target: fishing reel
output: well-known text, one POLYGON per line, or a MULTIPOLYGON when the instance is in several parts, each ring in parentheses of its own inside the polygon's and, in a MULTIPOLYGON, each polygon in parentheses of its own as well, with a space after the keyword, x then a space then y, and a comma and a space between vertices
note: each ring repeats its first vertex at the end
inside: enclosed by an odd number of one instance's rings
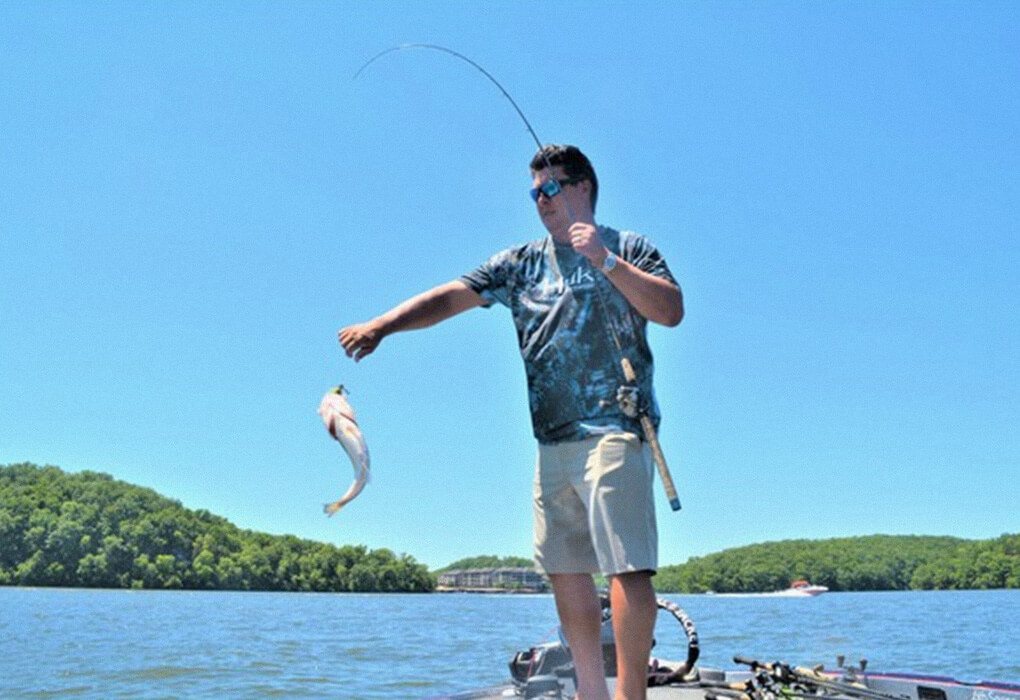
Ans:
MULTIPOLYGON (((630 385, 622 385, 618 387, 615 399, 615 403, 623 414, 629 418, 636 419, 641 415, 643 407, 640 398, 640 391, 636 386, 630 385)), ((613 405, 614 401, 606 400, 602 400, 600 403, 602 407, 608 407, 613 405)))
POLYGON ((639 416, 641 407, 640 400, 640 392, 636 386, 626 385, 622 385, 617 389, 616 402, 623 414, 630 418, 636 418, 639 416))

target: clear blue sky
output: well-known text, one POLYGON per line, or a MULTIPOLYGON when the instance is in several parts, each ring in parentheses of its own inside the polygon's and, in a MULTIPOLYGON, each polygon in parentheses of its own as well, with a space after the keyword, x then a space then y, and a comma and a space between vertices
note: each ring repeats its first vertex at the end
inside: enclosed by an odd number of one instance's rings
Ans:
POLYGON ((676 515, 659 495, 662 563, 757 541, 886 533, 991 537, 1020 530, 1020 132, 1020 4, 1009 2, 442 3, 438 2, 75 3, 4 1, 0 6, 0 464, 24 461, 102 471, 224 516, 245 528, 406 552, 434 568, 475 553, 530 555, 530 485, 534 459, 523 372, 506 310, 475 310, 434 329, 392 337, 357 366, 339 353, 335 331, 474 267, 499 249, 544 235, 527 192, 533 143, 507 100, 473 68, 439 52, 407 51, 387 56, 354 82, 355 69, 380 50, 406 42, 442 43, 479 61, 505 85, 544 141, 576 143, 592 157, 601 179, 599 222, 645 233, 660 247, 685 290, 688 317, 678 329, 652 329, 664 444, 685 508, 676 515), (338 381, 347 385, 372 453, 374 478, 360 498, 331 520, 320 509, 347 488, 352 469, 315 414, 320 395, 338 381))

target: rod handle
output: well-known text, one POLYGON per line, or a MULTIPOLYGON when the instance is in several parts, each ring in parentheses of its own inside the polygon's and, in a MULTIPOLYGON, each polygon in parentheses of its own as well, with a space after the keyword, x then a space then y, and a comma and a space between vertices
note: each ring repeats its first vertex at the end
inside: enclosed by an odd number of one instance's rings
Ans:
POLYGON ((673 481, 658 439, 654 425, 649 415, 641 415, 641 422, 645 437, 651 449, 654 460, 668 500, 673 511, 679 511, 681 507, 673 481))
MULTIPOLYGON (((645 438, 651 449, 656 466, 672 510, 679 511, 681 506, 676 490, 652 421, 648 415, 644 414, 641 418, 641 423, 645 438)), ((620 360, 626 383, 636 383, 636 374, 628 358, 624 357, 620 360)))
POLYGON ((621 366, 623 370, 625 381, 628 383, 632 383, 636 382, 636 374, 628 358, 624 357, 621 360, 621 366))

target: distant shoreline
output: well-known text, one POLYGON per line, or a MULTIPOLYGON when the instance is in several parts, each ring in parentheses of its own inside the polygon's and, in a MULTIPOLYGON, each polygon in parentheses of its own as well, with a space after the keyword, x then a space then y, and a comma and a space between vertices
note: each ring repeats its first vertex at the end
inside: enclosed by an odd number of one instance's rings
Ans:
MULTIPOLYGON (((548 585, 529 558, 486 555, 465 558, 433 573, 408 554, 350 544, 341 545, 241 529, 224 518, 203 510, 192 510, 156 491, 113 479, 110 475, 87 471, 68 473, 56 467, 21 463, 0 467, 0 585, 96 589, 199 590, 364 593, 423 593, 430 592, 525 593, 546 591, 548 585)), ((717 595, 777 591, 796 579, 806 579, 833 592, 871 591, 1020 589, 1020 532, 983 541, 947 536, 875 535, 814 540, 787 540, 742 546, 660 567, 654 585, 660 593, 695 594, 715 591, 717 595)))
POLYGON ((455 593, 476 594, 509 594, 513 595, 522 594, 527 595, 546 594, 550 592, 532 588, 516 588, 494 587, 453 587, 437 586, 433 591, 434 593, 447 594, 455 593))

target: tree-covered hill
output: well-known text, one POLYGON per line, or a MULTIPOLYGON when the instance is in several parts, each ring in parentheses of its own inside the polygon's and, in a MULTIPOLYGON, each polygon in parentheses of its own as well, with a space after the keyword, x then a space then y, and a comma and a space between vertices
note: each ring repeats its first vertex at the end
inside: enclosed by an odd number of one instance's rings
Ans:
POLYGON ((240 529, 227 520, 203 510, 190 510, 154 491, 119 481, 108 475, 94 472, 67 473, 56 467, 25 464, 0 466, 0 585, 89 587, 306 591, 387 591, 422 592, 434 590, 435 579, 409 555, 397 556, 385 549, 369 551, 363 546, 336 546, 290 536, 276 536, 240 529))
MULTIPOLYGON (((410 556, 352 545, 343 546, 243 530, 205 510, 190 510, 161 494, 93 472, 67 473, 56 467, 19 464, 0 467, 0 585, 314 591, 433 591, 436 579, 410 556)), ((739 547, 659 569, 655 587, 662 592, 759 592, 785 588, 792 580, 803 577, 836 591, 874 590, 1020 588, 1020 534, 1007 534, 995 539, 978 541, 947 537, 897 536, 880 535, 823 540, 792 540, 739 547)), ((456 561, 441 570, 530 566, 531 560, 520 557, 479 556, 456 561)))
POLYGON ((1020 588, 1020 534, 1008 534, 992 540, 975 541, 948 537, 879 535, 816 541, 796 540, 750 545, 692 559, 681 565, 663 567, 656 578, 657 590, 673 592, 762 592, 786 588, 792 580, 803 578, 837 591, 1020 588))
POLYGON ((481 555, 467 558, 456 561, 437 571, 434 573, 443 573, 448 571, 459 570, 506 568, 532 568, 534 564, 533 560, 528 558, 513 556, 502 557, 494 555, 481 555))

